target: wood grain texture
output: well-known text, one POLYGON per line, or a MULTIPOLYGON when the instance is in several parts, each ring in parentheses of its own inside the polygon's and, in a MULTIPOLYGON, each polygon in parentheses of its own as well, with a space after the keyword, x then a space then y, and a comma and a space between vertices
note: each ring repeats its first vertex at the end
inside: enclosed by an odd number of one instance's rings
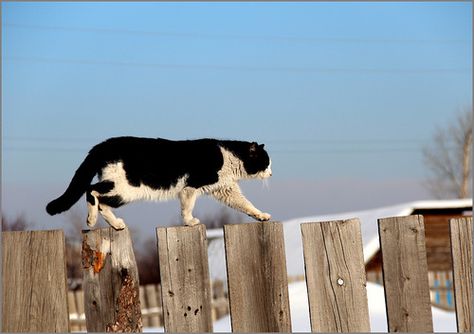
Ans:
MULTIPOLYGON (((161 302, 161 295, 158 295, 157 286, 152 284, 150 284, 145 286, 145 292, 148 305, 146 306, 150 309, 154 310, 158 310, 159 304, 159 299, 161 302)), ((160 317, 157 315, 149 318, 150 326, 153 327, 157 327, 161 326, 160 321, 160 317)))
POLYGON ((472 332, 472 324, 473 320, 472 315, 473 310, 472 303, 473 292, 472 261, 472 240, 473 226, 472 217, 467 218, 450 219, 450 232, 452 253, 455 302, 457 325, 459 332, 472 332))
POLYGON ((2 332, 69 332, 69 315, 68 308, 64 233, 60 229, 50 231, 36 231, 2 232, 2 278, 3 282, 2 289, 2 332))
POLYGON ((360 223, 359 219, 350 219, 348 220, 301 224, 303 247, 311 324, 312 332, 370 332, 370 327, 366 286, 366 281, 360 223))
POLYGON ((165 332, 212 332, 211 291, 209 275, 206 230, 204 225, 200 224, 192 227, 185 226, 162 228, 157 228, 158 250, 162 289, 162 300, 165 332))
POLYGON ((118 231, 112 228, 88 230, 83 231, 82 259, 84 284, 84 298, 87 330, 94 332, 140 332, 142 328, 141 310, 140 308, 138 272, 129 231, 126 229, 118 231))
POLYGON ((423 217, 419 215, 379 219, 378 223, 383 265, 383 271, 388 327, 390 332, 432 332, 433 328, 426 256, 423 217))
POLYGON ((285 252, 282 223, 273 222, 263 222, 259 223, 224 225, 224 232, 230 308, 232 329, 233 332, 291 332, 291 325, 285 252))

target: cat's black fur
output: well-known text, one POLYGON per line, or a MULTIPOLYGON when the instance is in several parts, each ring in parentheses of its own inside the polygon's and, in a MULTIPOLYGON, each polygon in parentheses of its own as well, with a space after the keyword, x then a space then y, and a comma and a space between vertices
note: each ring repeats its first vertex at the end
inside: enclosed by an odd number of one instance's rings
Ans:
POLYGON ((218 173, 223 168, 224 160, 221 148, 225 149, 241 160, 247 174, 254 174, 265 170, 269 165, 270 159, 263 146, 254 142, 208 139, 173 141, 159 138, 118 137, 107 140, 93 147, 76 172, 70 184, 64 194, 47 205, 46 209, 49 214, 54 215, 69 209, 86 192, 89 204, 95 205, 95 199, 91 194, 92 190, 104 195, 99 197, 99 202, 112 207, 119 207, 125 203, 119 195, 111 196, 105 195, 114 188, 114 182, 105 180, 91 186, 93 176, 98 175, 100 181, 104 167, 114 163, 121 162, 128 182, 131 186, 138 187, 143 184, 154 190, 161 189, 165 190, 176 185, 181 178, 187 175, 186 186, 196 189, 217 183, 219 179, 218 173))

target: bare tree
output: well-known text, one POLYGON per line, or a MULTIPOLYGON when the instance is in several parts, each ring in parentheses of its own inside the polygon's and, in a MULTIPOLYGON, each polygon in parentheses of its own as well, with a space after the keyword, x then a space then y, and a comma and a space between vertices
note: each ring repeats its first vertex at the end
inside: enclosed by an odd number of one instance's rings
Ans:
POLYGON ((425 185, 436 198, 467 198, 472 196, 471 173, 472 139, 472 132, 473 112, 472 107, 465 109, 457 115, 456 121, 444 128, 438 128, 434 135, 432 144, 423 150, 424 163, 429 170, 431 174, 430 178, 426 181, 425 185))
POLYGON ((10 220, 6 218, 2 215, 1 220, 1 225, 2 231, 22 231, 27 230, 27 228, 31 227, 32 224, 27 221, 24 215, 19 215, 16 219, 12 220, 10 220))
POLYGON ((209 214, 201 218, 201 222, 209 229, 213 229, 220 228, 227 224, 233 224, 241 222, 241 218, 239 214, 234 211, 229 209, 223 206, 219 211, 213 214, 209 214))
POLYGON ((159 258, 158 258, 156 238, 148 238, 142 245, 135 253, 136 260, 139 274, 139 280, 141 285, 150 284, 156 284, 160 283, 159 258))
POLYGON ((64 228, 65 232, 66 252, 66 261, 68 282, 69 288, 73 290, 82 288, 82 261, 81 248, 82 234, 81 232, 85 225, 86 218, 84 216, 79 210, 73 209, 67 214, 64 228))

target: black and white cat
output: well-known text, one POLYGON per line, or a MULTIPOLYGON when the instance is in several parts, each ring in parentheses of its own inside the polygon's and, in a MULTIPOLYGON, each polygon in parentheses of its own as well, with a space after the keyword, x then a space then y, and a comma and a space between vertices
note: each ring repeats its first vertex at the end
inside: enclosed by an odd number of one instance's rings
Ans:
POLYGON ((88 225, 92 227, 96 224, 99 212, 112 227, 119 230, 126 227, 122 219, 115 217, 111 209, 138 200, 166 200, 176 198, 180 199, 183 223, 190 226, 198 224, 199 220, 193 217, 192 213, 197 197, 202 194, 208 194, 227 205, 261 221, 266 221, 271 218, 270 214, 261 212, 241 193, 238 183, 239 179, 258 178, 264 179, 272 176, 271 161, 263 146, 253 142, 207 139, 180 141, 161 139, 130 137, 118 137, 109 139, 93 147, 76 172, 64 194, 47 205, 46 210, 51 216, 67 210, 85 193, 88 205, 88 225), (91 185, 92 180, 97 174, 99 182, 91 185))

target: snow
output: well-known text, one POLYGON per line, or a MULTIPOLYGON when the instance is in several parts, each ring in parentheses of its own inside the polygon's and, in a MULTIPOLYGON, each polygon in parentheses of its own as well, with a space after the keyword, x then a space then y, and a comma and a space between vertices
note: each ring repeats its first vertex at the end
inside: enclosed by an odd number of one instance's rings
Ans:
MULTIPOLYGON (((415 210, 422 209, 451 208, 464 208, 472 210, 472 199, 463 199, 459 200, 442 200, 420 201, 412 202, 368 210, 341 213, 303 217, 283 221, 287 271, 289 276, 304 276, 304 266, 302 245, 300 227, 300 223, 311 222, 321 222, 335 220, 341 220, 353 218, 359 218, 361 225, 361 230, 363 245, 364 261, 369 260, 379 249, 378 231, 377 220, 381 218, 411 215, 415 210)), ((218 279, 226 282, 226 272, 223 233, 222 229, 207 230, 210 274, 212 280, 218 279)))
POLYGON ((382 218, 401 216, 406 216, 412 214, 415 210, 422 209, 451 208, 470 208, 472 211, 472 199, 462 199, 460 200, 443 200, 419 201, 379 208, 369 210, 305 217, 288 220, 283 222, 287 263, 287 271, 289 276, 300 276, 304 274, 304 269, 303 254, 300 227, 300 223, 311 222, 320 222, 355 218, 359 218, 361 225, 361 230, 363 245, 364 260, 367 262, 379 249, 378 228, 377 219, 382 218))
MULTIPOLYGON (((305 282, 296 282, 289 284, 289 291, 290 307, 292 326, 292 332, 311 332, 309 316, 309 310, 306 286, 305 282)), ((367 283, 367 293, 369 310, 370 324, 372 332, 388 332, 385 307, 385 301, 383 287, 374 283, 367 283)), ((456 321, 454 312, 446 312, 432 306, 434 332, 456 332, 456 321)), ((231 332, 230 314, 214 322, 214 332, 231 332)))

